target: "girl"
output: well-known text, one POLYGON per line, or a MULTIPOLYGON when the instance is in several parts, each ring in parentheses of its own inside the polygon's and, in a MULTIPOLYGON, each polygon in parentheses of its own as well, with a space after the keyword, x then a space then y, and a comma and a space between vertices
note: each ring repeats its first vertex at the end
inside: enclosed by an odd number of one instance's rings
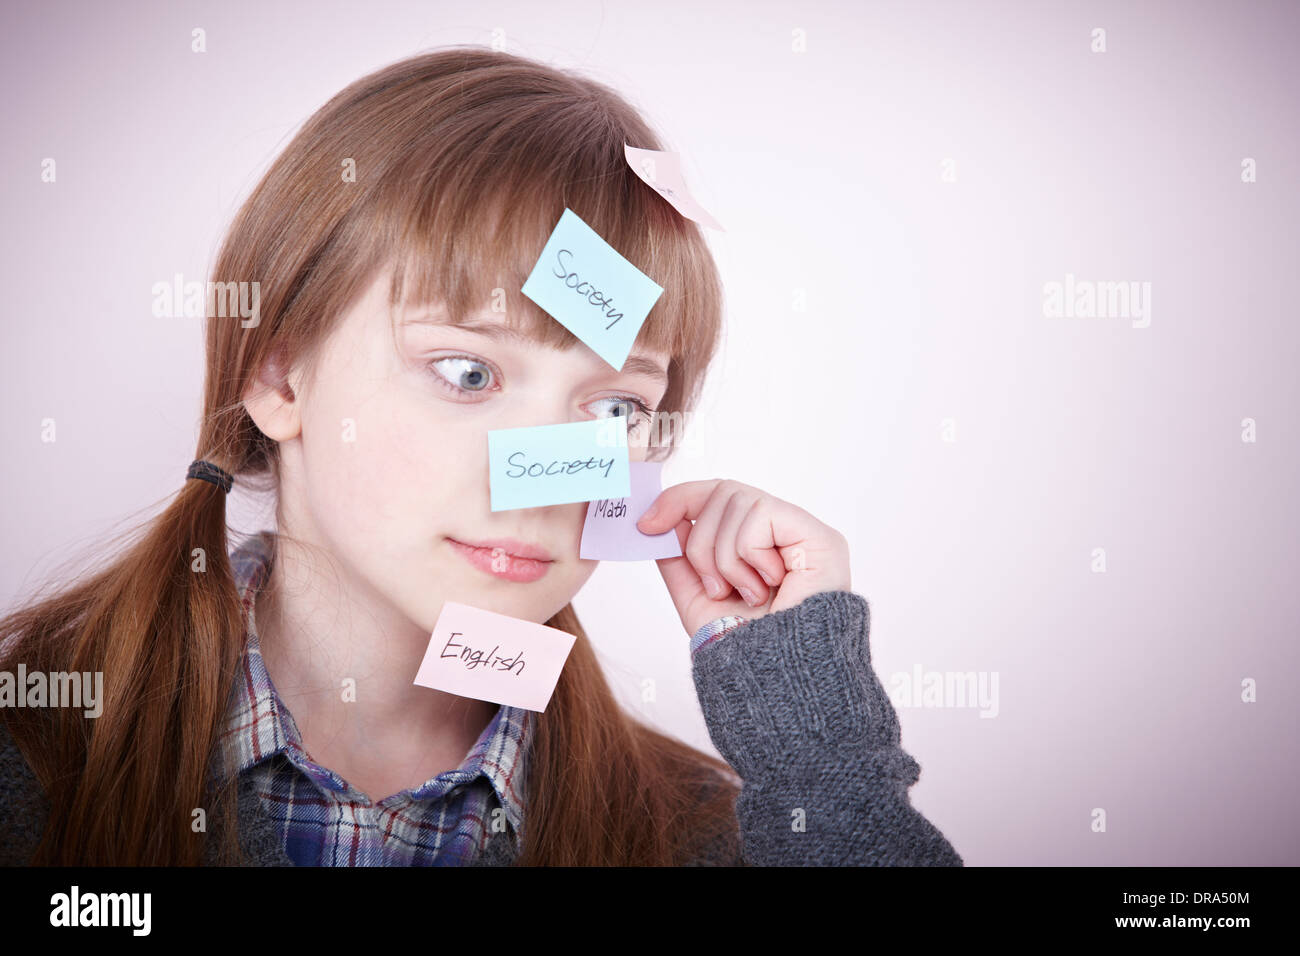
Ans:
POLYGON ((638 526, 648 534, 676 529, 684 555, 658 563, 690 644, 694 682, 720 762, 644 725, 617 705, 570 603, 597 563, 577 558, 586 503, 491 512, 484 435, 490 430, 627 414, 635 461, 670 451, 647 441, 649 416, 691 410, 718 340, 723 302, 719 277, 698 225, 684 218, 627 166, 623 145, 664 148, 636 111, 602 84, 511 55, 466 46, 409 58, 359 80, 329 101, 291 142, 238 212, 213 269, 213 282, 258 283, 257 321, 210 315, 200 454, 171 505, 101 571, 5 619, 0 670, 103 672, 102 716, 62 707, 0 708, 0 850, 11 864, 274 864, 962 864, 949 842, 908 801, 920 767, 899 747, 899 722, 869 663, 867 602, 851 590, 845 537, 799 508, 736 481, 694 481, 666 489, 638 526), (447 599, 562 629, 577 637, 546 711, 537 713, 430 690, 411 681, 447 599), (519 291, 566 206, 663 289, 623 370, 616 371, 519 291), (233 479, 277 492, 277 530, 228 545, 225 496, 233 479))

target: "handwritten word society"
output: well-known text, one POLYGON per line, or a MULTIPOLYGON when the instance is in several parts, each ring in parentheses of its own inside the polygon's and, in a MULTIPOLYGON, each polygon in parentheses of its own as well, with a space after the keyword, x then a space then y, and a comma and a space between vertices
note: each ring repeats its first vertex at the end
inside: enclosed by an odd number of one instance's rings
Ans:
POLYGON ((614 310, 611 297, 607 297, 587 281, 579 278, 578 274, 565 263, 565 257, 573 258, 573 250, 560 249, 555 253, 558 264, 554 276, 563 279, 565 284, 580 296, 586 296, 588 304, 603 307, 606 319, 613 316, 613 320, 605 327, 606 331, 624 317, 624 312, 614 310))
POLYGON ((605 478, 609 476, 610 470, 618 459, 604 459, 590 458, 585 461, 580 460, 568 461, 553 461, 548 464, 537 463, 524 464, 522 460, 526 457, 526 452, 514 452, 506 458, 511 468, 507 470, 507 477, 514 478, 551 476, 565 474, 570 475, 589 470, 599 470, 603 468, 605 478))

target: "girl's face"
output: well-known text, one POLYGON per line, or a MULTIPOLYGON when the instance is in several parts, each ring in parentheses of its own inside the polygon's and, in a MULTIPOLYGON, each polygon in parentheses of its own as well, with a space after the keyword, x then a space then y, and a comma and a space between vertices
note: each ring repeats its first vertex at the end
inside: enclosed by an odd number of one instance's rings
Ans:
POLYGON ((437 308, 403 312, 397 320, 395 344, 387 301, 389 273, 383 272, 345 315, 323 349, 312 386, 302 393, 297 368, 290 373, 298 433, 281 442, 280 523, 283 531, 325 548, 367 600, 381 599, 423 631, 431 632, 443 602, 450 600, 541 623, 570 601, 598 564, 578 557, 586 502, 493 512, 489 506, 488 431, 629 415, 629 457, 643 461, 650 421, 641 408, 655 410, 667 387, 668 355, 636 351, 618 372, 581 342, 564 352, 513 336, 503 325, 504 315, 485 310, 474 317, 474 330, 442 324, 437 308), (464 546, 496 541, 517 542, 550 558, 544 563, 518 562, 502 551, 474 552, 464 546))

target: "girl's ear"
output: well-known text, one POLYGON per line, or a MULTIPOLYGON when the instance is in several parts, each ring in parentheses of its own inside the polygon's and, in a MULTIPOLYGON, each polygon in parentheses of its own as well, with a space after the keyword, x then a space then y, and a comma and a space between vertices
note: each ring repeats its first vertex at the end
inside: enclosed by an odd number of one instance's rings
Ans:
POLYGON ((247 390, 244 397, 244 406, 260 431, 276 442, 286 441, 299 436, 301 429, 300 406, 289 380, 290 372, 285 366, 284 353, 277 351, 268 358, 260 370, 256 380, 247 390))

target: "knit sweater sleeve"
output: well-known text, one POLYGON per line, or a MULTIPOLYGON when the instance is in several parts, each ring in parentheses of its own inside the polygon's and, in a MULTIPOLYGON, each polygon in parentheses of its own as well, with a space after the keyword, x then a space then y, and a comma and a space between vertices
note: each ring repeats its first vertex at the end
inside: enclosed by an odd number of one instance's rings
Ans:
POLYGON ((17 745, 0 718, 0 866, 25 866, 36 848, 48 814, 48 801, 35 776, 17 745))
POLYGON ((704 643, 692 657, 692 674, 712 741, 743 782, 736 804, 744 862, 754 865, 964 865, 944 834, 910 804, 909 787, 919 779, 920 765, 901 748, 899 719, 869 661, 869 603, 853 591, 830 591, 811 595, 799 605, 730 627, 725 639, 704 643))

